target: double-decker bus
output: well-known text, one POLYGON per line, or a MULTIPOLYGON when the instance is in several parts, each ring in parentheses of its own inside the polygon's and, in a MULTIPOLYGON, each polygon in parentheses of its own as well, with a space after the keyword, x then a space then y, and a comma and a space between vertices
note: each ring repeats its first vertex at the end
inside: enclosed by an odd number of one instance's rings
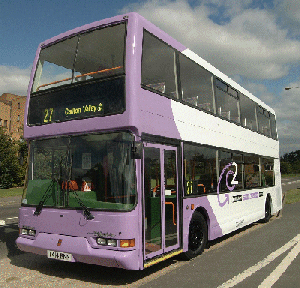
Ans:
POLYGON ((129 13, 80 27, 59 35, 40 44, 36 54, 28 90, 24 128, 24 137, 29 143, 28 168, 25 187, 19 214, 19 236, 16 242, 21 250, 65 261, 80 262, 127 269, 140 270, 180 253, 189 259, 202 253, 208 241, 215 239, 259 220, 267 222, 272 215, 282 210, 282 196, 279 163, 279 148, 274 110, 265 104, 197 55, 136 13, 129 13))

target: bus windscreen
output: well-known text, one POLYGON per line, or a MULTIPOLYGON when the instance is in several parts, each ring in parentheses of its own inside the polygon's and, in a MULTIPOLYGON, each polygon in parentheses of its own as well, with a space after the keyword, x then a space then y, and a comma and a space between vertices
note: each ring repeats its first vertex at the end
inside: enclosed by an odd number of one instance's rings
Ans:
POLYGON ((83 33, 53 44, 42 49, 38 61, 30 97, 28 117, 28 125, 42 125, 54 122, 62 122, 74 119, 78 119, 122 113, 125 109, 125 90, 124 63, 126 28, 125 23, 106 27, 83 33))
POLYGON ((117 132, 106 134, 94 134, 73 136, 52 138, 40 140, 34 140, 30 142, 30 151, 28 177, 22 203, 24 204, 36 206, 68 208, 81 208, 80 201, 89 209, 130 210, 135 206, 136 196, 135 173, 135 162, 132 156, 133 137, 130 133, 124 132, 117 132))

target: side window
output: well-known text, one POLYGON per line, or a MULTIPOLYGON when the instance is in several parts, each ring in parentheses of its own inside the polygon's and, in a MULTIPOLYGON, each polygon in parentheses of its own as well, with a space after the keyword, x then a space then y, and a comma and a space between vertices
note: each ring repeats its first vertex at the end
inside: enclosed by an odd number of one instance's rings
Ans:
POLYGON ((186 196, 199 195, 205 194, 216 191, 217 184, 216 169, 216 150, 211 148, 196 146, 188 144, 184 144, 184 162, 185 194, 186 196))
MULTIPOLYGON (((231 153, 229 152, 222 151, 218 151, 219 170, 219 177, 218 182, 220 181, 219 191, 229 191, 226 184, 226 178, 228 171, 232 169, 232 166, 229 167, 229 169, 225 169, 225 168, 228 164, 232 162, 231 157, 231 153)), ((228 174, 229 177, 228 177, 227 181, 230 186, 231 181, 233 178, 231 174, 228 174)))
POLYGON ((238 190, 243 189, 243 158, 242 154, 232 153, 231 152, 219 151, 219 177, 221 177, 219 190, 224 192, 229 191, 228 186, 229 188, 233 186, 234 186, 234 191, 238 190), (232 183, 232 180, 239 182, 236 184, 232 183), (233 163, 236 163, 229 166, 229 164, 235 162, 233 163), (227 185, 226 182, 226 178, 227 180, 227 185), (228 171, 233 171, 231 172, 228 171))
POLYGON ((271 132, 271 137, 276 140, 277 140, 277 135, 276 122, 275 115, 271 113, 270 112, 270 116, 271 132))
POLYGON ((234 191, 235 190, 240 190, 244 188, 244 184, 243 165, 243 155, 241 154, 236 153, 232 153, 232 159, 237 165, 237 172, 234 167, 233 170, 234 171, 236 171, 236 175, 235 180, 239 182, 235 185, 234 191))
POLYGON ((240 124, 239 109, 238 92, 230 87, 225 83, 221 81, 218 79, 216 79, 216 99, 217 115, 218 115, 227 119, 233 121, 240 124))
POLYGON ((258 127, 258 131, 263 134, 270 137, 271 136, 270 121, 270 113, 261 107, 259 105, 257 108, 257 115, 258 127))
POLYGON ((262 185, 263 187, 274 186, 275 184, 275 177, 273 169, 274 165, 274 160, 272 159, 265 158, 261 158, 262 163, 261 168, 262 185))
POLYGON ((261 186, 260 181, 259 157, 255 155, 244 155, 244 161, 245 181, 245 188, 248 189, 261 186))
POLYGON ((152 35, 148 32, 144 30, 143 43, 142 68, 142 85, 143 87, 160 93, 165 94, 173 98, 177 99, 176 84, 176 76, 175 78, 176 70, 176 58, 175 51, 165 43, 152 35))
POLYGON ((240 94, 240 98, 241 116, 241 122, 243 126, 248 128, 252 130, 253 131, 257 131, 256 114, 256 106, 255 102, 250 99, 246 96, 242 94, 240 94))
POLYGON ((213 98, 211 78, 212 78, 212 74, 207 71, 203 68, 191 60, 184 56, 185 55, 179 54, 180 69, 180 73, 181 91, 183 101, 205 110, 213 112, 213 98))

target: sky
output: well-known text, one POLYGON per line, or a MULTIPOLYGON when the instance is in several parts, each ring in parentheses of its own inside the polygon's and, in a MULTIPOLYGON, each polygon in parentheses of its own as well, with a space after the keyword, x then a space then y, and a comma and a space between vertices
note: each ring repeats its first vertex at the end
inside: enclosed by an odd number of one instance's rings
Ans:
POLYGON ((90 0, 86 1, 70 0, 37 0, 0 0, 0 93, 11 93, 19 95, 26 95, 32 65, 38 45, 45 40, 71 29, 99 20, 132 11, 137 12, 203 58, 263 101, 275 110, 277 118, 277 126, 280 144, 280 155, 300 149, 300 87, 300 69, 300 0, 245 0, 241 1, 229 0, 149 0, 142 1, 132 0, 90 0), (285 87, 293 88, 285 91, 285 87))

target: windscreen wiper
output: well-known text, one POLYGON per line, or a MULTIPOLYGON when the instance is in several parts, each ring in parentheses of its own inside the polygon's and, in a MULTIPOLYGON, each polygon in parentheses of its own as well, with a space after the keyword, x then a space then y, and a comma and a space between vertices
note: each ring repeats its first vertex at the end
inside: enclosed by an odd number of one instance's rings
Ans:
POLYGON ((51 182, 48 187, 43 196, 41 201, 39 203, 35 210, 34 215, 39 216, 42 210, 42 208, 43 206, 48 199, 49 197, 50 199, 51 193, 49 195, 48 193, 53 187, 56 182, 55 180, 51 180, 51 182))
POLYGON ((87 220, 91 220, 95 218, 91 213, 90 211, 82 201, 79 197, 76 191, 71 191, 73 192, 76 199, 79 204, 84 210, 84 214, 87 219, 87 220))

